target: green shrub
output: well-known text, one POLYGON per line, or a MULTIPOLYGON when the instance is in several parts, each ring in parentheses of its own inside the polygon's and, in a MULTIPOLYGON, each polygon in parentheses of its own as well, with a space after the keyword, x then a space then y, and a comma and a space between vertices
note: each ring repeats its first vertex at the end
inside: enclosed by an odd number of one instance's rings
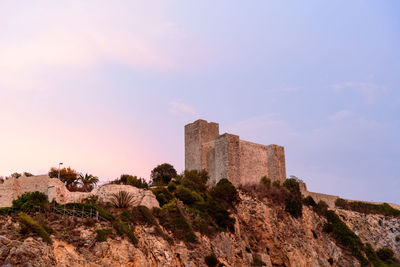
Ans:
POLYGON ((202 202, 204 201, 202 197, 197 193, 181 185, 179 185, 176 190, 176 196, 185 204, 190 205, 196 202, 202 202))
POLYGON ((18 197, 18 199, 14 200, 12 203, 12 207, 16 210, 25 211, 34 210, 45 207, 49 204, 47 195, 37 191, 34 192, 32 192, 26 193, 18 197))
POLYGON ((326 212, 328 211, 328 207, 327 203, 321 200, 321 202, 320 200, 316 206, 315 205, 313 209, 317 214, 325 216, 326 212))
POLYGON ((273 181, 272 186, 277 187, 275 188, 280 188, 281 186, 281 185, 280 181, 276 180, 277 181, 273 181))
POLYGON ((112 233, 112 229, 106 228, 102 228, 100 229, 96 229, 95 231, 97 235, 96 234, 96 239, 98 242, 102 242, 106 241, 107 237, 112 233))
POLYGON ((205 263, 206 263, 208 267, 214 267, 218 265, 219 263, 219 262, 215 254, 213 253, 205 257, 205 263))
POLYGON ((286 205, 285 210, 290 213, 293 217, 298 218, 302 216, 302 195, 301 195, 299 183, 295 179, 291 178, 292 179, 286 179, 283 185, 290 193, 286 201, 286 205))
POLYGON ((16 210, 15 208, 11 207, 4 207, 0 208, 0 215, 9 215, 15 212, 16 210))
POLYGON ((262 260, 259 256, 255 255, 253 255, 253 260, 251 264, 253 266, 266 266, 266 263, 262 261, 262 260))
POLYGON ((291 178, 290 179, 286 179, 284 183, 283 184, 284 187, 288 189, 291 193, 295 193, 300 192, 300 188, 299 183, 295 180, 297 179, 291 178))
POLYGON ((302 203, 301 198, 300 198, 297 196, 292 194, 291 193, 286 201, 285 211, 286 211, 292 215, 293 217, 298 218, 302 216, 302 203))
POLYGON ((48 204, 48 199, 46 195, 40 192, 36 191, 34 192, 29 192, 22 195, 12 202, 13 203, 13 207, 18 210, 29 210, 34 208, 43 207, 48 204))
POLYGON ((43 239, 43 241, 47 242, 48 243, 52 243, 51 239, 48 232, 45 229, 45 228, 38 223, 32 218, 28 215, 22 212, 18 213, 20 227, 21 229, 21 233, 26 233, 31 232, 35 233, 43 239))
POLYGON ((117 179, 111 182, 113 184, 117 184, 130 185, 138 188, 142 188, 146 189, 148 188, 148 184, 143 178, 139 178, 136 176, 131 175, 127 174, 122 174, 119 179, 117 179))
POLYGON ((118 193, 114 193, 111 195, 110 202, 115 208, 127 208, 130 206, 131 206, 135 196, 131 193, 124 191, 119 191, 118 193))
POLYGON ((177 188, 177 184, 173 181, 172 181, 168 184, 168 188, 167 186, 169 192, 175 192, 176 188, 177 188))
POLYGON ((264 176, 260 179, 262 180, 260 181, 262 185, 266 186, 267 188, 271 187, 271 179, 266 176, 264 176))
POLYGON ((209 179, 209 175, 208 175, 207 171, 203 170, 202 171, 194 170, 189 170, 191 171, 186 170, 181 181, 182 185, 183 185, 188 188, 197 192, 204 193, 208 188, 207 183, 209 179))
POLYGON ((330 232, 333 237, 338 243, 352 251, 353 255, 359 259, 362 265, 368 265, 368 260, 363 256, 361 252, 364 248, 363 244, 359 237, 351 230, 347 226, 334 211, 328 210, 326 213, 327 225, 324 227, 325 231, 330 232))
POLYGON ((229 180, 224 178, 219 181, 216 185, 216 186, 211 189, 210 195, 214 197, 215 199, 219 199, 223 201, 230 206, 232 206, 239 201, 239 196, 237 191, 235 187, 229 180))
POLYGON ((134 234, 134 231, 131 226, 127 223, 126 222, 114 221, 112 225, 119 235, 122 236, 126 235, 134 245, 138 245, 138 241, 134 234))
POLYGON ((82 200, 81 202, 85 204, 91 204, 96 205, 100 203, 99 197, 96 195, 89 195, 89 196, 83 199, 82 200))
POLYGON ((159 187, 153 188, 151 189, 159 203, 160 207, 161 207, 168 203, 173 199, 173 195, 165 188, 161 186, 157 186, 159 187))
POLYGON ((234 218, 230 217, 230 213, 221 205, 221 203, 213 199, 208 199, 206 203, 206 208, 207 212, 213 219, 218 226, 223 230, 227 230, 227 229, 232 232, 234 232, 234 228, 235 220, 234 218))
POLYGON ((317 204, 311 196, 306 196, 308 197, 304 198, 303 203, 308 206, 313 207, 317 206, 317 204))
POLYGON ((380 248, 376 253, 379 258, 380 259, 385 262, 388 262, 394 259, 394 252, 389 248, 380 248))
POLYGON ((198 241, 189 223, 183 215, 178 207, 175 202, 171 202, 161 207, 163 208, 159 210, 155 209, 155 213, 159 218, 161 224, 166 228, 172 231, 177 238, 192 243, 198 241))
POLYGON ((149 209, 145 206, 137 206, 132 209, 132 211, 133 219, 135 223, 142 224, 146 224, 150 226, 155 225, 157 225, 157 223, 153 215, 149 209))
POLYGON ((375 251, 372 247, 371 244, 367 243, 365 246, 365 253, 368 259, 372 264, 375 267, 383 267, 387 266, 377 255, 375 251))

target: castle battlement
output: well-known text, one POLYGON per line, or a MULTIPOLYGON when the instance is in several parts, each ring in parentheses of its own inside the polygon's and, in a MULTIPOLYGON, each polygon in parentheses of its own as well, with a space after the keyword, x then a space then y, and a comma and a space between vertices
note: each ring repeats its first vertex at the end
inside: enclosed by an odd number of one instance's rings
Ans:
POLYGON ((280 181, 282 184, 286 178, 284 147, 276 145, 264 145, 253 143, 248 141, 240 140, 239 136, 227 133, 219 135, 219 124, 202 120, 198 120, 185 126, 185 170, 200 170, 204 169, 210 174, 210 183, 214 184, 223 178, 227 178, 236 186, 243 184, 259 183, 261 177, 266 176, 273 181, 280 181))

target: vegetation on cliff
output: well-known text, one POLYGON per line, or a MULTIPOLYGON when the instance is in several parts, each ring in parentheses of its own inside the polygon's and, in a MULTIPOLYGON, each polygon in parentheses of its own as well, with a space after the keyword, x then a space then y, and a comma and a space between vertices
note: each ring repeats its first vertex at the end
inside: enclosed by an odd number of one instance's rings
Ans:
POLYGON ((367 203, 359 201, 348 201, 344 199, 340 198, 338 198, 335 202, 336 207, 344 209, 358 212, 366 214, 380 214, 386 216, 396 217, 400 217, 400 210, 396 209, 392 207, 388 204, 387 203, 379 204, 367 203))
POLYGON ((200 233, 209 235, 219 231, 234 231, 234 224, 235 220, 230 216, 229 210, 234 208, 234 204, 238 201, 238 194, 235 187, 226 179, 222 179, 215 187, 209 188, 207 184, 209 179, 207 172, 194 170, 190 171, 186 171, 168 184, 168 186, 159 186, 152 189, 162 208, 153 210, 155 215, 163 226, 175 232, 177 237, 188 242, 195 242, 196 240, 193 231, 199 231, 200 233))

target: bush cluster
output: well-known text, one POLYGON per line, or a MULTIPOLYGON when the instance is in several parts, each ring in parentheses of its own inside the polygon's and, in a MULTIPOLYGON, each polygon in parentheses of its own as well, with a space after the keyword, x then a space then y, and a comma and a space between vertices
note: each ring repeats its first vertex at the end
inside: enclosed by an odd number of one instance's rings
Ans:
POLYGON ((117 232, 120 236, 127 236, 131 242, 135 245, 139 244, 138 243, 138 241, 134 233, 134 231, 133 226, 126 222, 116 221, 115 220, 112 224, 113 227, 117 232))
POLYGON ((289 178, 291 179, 286 179, 283 185, 290 193, 286 199, 286 203, 285 210, 290 213, 293 217, 298 218, 302 216, 302 205, 303 207, 302 195, 300 191, 300 187, 298 181, 293 178, 289 178))
POLYGON ((160 209, 154 209, 154 213, 159 219, 161 224, 166 228, 172 231, 177 238, 183 240, 187 242, 192 243, 197 241, 196 235, 195 235, 191 226, 187 219, 185 218, 180 209, 175 201, 171 201, 160 209))
POLYGON ((130 222, 134 224, 135 225, 145 225, 154 227, 155 233, 159 236, 163 237, 167 242, 172 243, 172 239, 166 234, 163 232, 154 216, 153 215, 151 210, 150 210, 145 206, 135 206, 137 207, 133 207, 131 211, 126 210, 122 212, 121 216, 120 217, 122 221, 126 222, 130 222))
MULTIPOLYGON (((212 234, 212 232, 229 230, 233 232, 235 220, 230 215, 228 209, 233 208, 239 197, 236 189, 227 179, 223 179, 218 182, 216 186, 212 188, 208 188, 207 183, 209 178, 206 171, 201 171, 194 170, 190 171, 185 171, 182 175, 177 177, 175 181, 171 181, 167 187, 161 186, 152 189, 156 197, 160 204, 161 208, 157 213, 161 224, 168 228, 175 223, 168 219, 170 214, 175 214, 175 207, 182 216, 178 215, 179 221, 185 219, 190 227, 204 234, 212 234), (179 199, 184 205, 180 208, 179 199)), ((187 224, 180 223, 176 224, 185 228, 187 224)))
POLYGON ((317 204, 311 196, 307 196, 307 197, 303 199, 303 203, 308 206, 313 207, 317 206, 317 204))
POLYGON ((45 208, 48 204, 48 199, 47 195, 37 191, 33 192, 29 192, 22 195, 12 202, 12 206, 15 210, 22 211, 27 211, 41 209, 45 208))
POLYGON ((161 207, 166 204, 170 202, 174 197, 170 191, 166 188, 162 186, 158 186, 160 187, 153 188, 151 189, 155 196, 161 207))
POLYGON ((139 178, 136 176, 131 175, 127 174, 122 174, 119 179, 117 179, 111 182, 111 184, 115 184, 130 185, 139 188, 147 189, 149 187, 147 182, 142 178, 139 178))

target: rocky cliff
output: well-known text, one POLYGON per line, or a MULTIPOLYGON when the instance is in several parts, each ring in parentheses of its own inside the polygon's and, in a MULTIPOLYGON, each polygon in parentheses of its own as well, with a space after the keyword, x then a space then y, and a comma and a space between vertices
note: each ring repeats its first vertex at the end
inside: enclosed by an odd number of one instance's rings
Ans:
MULTIPOLYGON (((136 245, 114 233, 110 234, 106 240, 101 242, 96 239, 96 229, 112 226, 107 222, 97 222, 90 224, 84 219, 54 214, 47 215, 44 219, 41 214, 31 215, 40 220, 45 220, 57 234, 52 234, 52 244, 43 242, 40 238, 34 235, 23 235, 18 232, 19 225, 16 215, 0 215, 1 228, 0 235, 0 265, 5 264, 9 266, 161 266, 206 266, 205 257, 214 254, 220 262, 226 266, 255 266, 264 264, 268 266, 360 266, 359 262, 348 250, 339 246, 331 236, 323 230, 326 220, 307 206, 303 206, 303 214, 301 218, 294 218, 288 214, 283 206, 275 204, 267 199, 260 200, 239 190, 240 200, 231 214, 235 219, 234 232, 221 232, 208 236, 196 232, 197 242, 187 243, 175 239, 169 242, 157 233, 155 226, 137 225, 134 230, 138 241, 136 245)), ((374 248, 389 247, 394 251, 396 256, 400 256, 400 218, 389 218, 377 215, 366 215, 344 210, 335 210, 350 228, 359 235, 362 241, 371 243, 374 248)), ((172 233, 161 227, 163 232, 172 237, 172 233)))

